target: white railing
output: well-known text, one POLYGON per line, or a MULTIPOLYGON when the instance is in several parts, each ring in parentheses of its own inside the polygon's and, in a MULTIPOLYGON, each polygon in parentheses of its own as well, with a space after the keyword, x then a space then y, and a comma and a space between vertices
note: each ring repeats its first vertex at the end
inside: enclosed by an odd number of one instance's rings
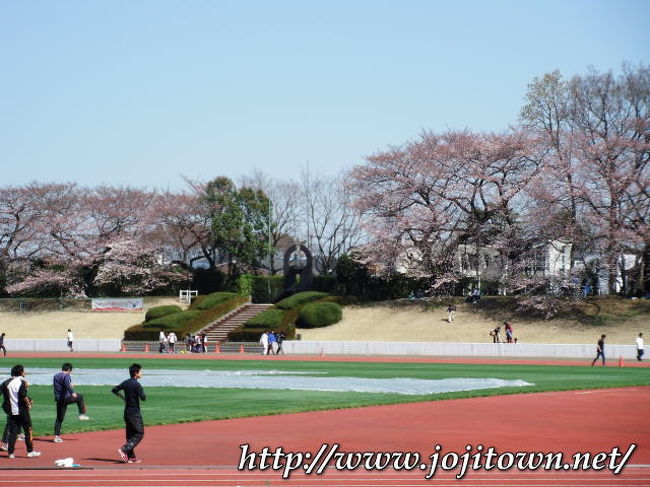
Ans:
POLYGON ((192 303, 191 302, 192 297, 197 297, 198 295, 198 290, 179 290, 179 300, 188 304, 192 303))

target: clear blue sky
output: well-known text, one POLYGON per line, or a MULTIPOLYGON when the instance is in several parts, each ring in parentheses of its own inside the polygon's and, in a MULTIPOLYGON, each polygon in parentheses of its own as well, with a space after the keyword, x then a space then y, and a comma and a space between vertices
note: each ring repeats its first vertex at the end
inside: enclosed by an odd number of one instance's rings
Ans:
POLYGON ((95 0, 0 0, 0 186, 39 181, 74 181, 82 185, 117 184, 176 189, 184 188, 182 175, 206 180, 223 174, 235 179, 257 168, 283 179, 298 175, 308 160, 312 173, 335 175, 388 145, 398 145, 417 136, 421 128, 436 131, 467 128, 478 131, 500 131, 516 121, 529 81, 557 68, 566 76, 585 73, 589 64, 601 71, 619 70, 622 62, 647 63, 650 58, 650 0, 433 1, 339 1, 95 0))

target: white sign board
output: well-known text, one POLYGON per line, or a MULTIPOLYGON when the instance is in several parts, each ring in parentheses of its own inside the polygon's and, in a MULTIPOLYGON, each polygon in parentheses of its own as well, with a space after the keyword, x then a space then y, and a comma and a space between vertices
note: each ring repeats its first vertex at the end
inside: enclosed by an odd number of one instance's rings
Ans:
POLYGON ((141 311, 143 308, 143 298, 92 298, 92 311, 141 311))

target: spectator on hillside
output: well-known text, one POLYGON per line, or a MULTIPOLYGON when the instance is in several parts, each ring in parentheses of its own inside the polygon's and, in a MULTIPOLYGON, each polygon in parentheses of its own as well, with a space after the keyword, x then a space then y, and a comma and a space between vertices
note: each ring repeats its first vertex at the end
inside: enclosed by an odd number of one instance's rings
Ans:
POLYGON ((506 339, 507 343, 513 343, 513 330, 512 325, 508 322, 504 322, 506 339))
POLYGON ((501 342, 500 331, 501 327, 497 327, 489 333, 492 337, 493 339, 493 343, 499 343, 501 342))
POLYGON ((448 314, 448 322, 450 323, 454 321, 454 316, 457 309, 457 308, 454 304, 450 303, 448 306, 447 310, 448 314))

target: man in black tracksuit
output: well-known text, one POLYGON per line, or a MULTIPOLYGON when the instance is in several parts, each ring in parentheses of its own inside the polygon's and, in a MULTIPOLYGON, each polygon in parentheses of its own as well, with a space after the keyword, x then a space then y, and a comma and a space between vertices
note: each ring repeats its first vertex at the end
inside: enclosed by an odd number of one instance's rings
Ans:
POLYGON ((3 399, 2 408, 7 415, 9 425, 8 446, 7 444, 8 458, 12 459, 15 458, 14 449, 17 436, 21 428, 25 431, 25 442, 28 458, 34 458, 40 456, 40 452, 33 450, 32 431, 32 426, 30 412, 32 401, 27 394, 28 384, 24 377, 25 375, 24 367, 21 365, 15 365, 11 370, 11 378, 3 382, 0 388, 2 392, 3 399))
POLYGON ((136 457, 134 449, 140 442, 144 435, 144 426, 140 410, 140 400, 144 401, 146 398, 143 389, 138 380, 142 375, 142 368, 140 364, 134 363, 129 368, 130 378, 112 389, 113 393, 125 401, 124 418, 126 430, 126 444, 117 450, 121 458, 126 463, 139 463, 136 457), (124 392, 123 396, 120 391, 124 392))

